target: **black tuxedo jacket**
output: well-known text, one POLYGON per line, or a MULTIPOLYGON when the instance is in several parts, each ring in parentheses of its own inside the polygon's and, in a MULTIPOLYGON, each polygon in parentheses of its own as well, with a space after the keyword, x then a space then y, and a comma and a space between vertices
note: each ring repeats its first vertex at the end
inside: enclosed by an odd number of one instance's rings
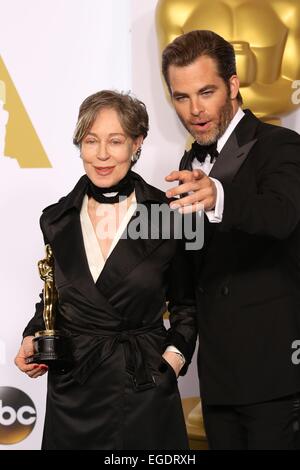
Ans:
MULTIPOLYGON (((300 138, 298 134, 290 130, 261 122, 247 109, 245 114, 226 143, 209 175, 220 180, 224 189, 224 212, 221 224, 211 224, 205 216, 205 241, 202 253, 194 255, 196 287, 198 308, 199 346, 198 362, 202 400, 208 404, 245 404, 261 402, 300 391, 300 366, 292 363, 292 342, 300 337, 300 138)), ((182 159, 180 168, 190 168, 188 151, 182 159)))
MULTIPOLYGON (((194 294, 184 251, 180 248, 181 242, 173 236, 165 238, 160 224, 155 226, 154 235, 136 239, 121 238, 110 255, 96 283, 91 276, 85 252, 80 222, 80 210, 87 187, 87 179, 85 175, 79 181, 71 193, 60 201, 45 210, 41 218, 41 227, 46 243, 50 243, 54 255, 56 282, 59 298, 56 328, 69 335, 73 346, 74 366, 70 372, 61 375, 49 372, 47 403, 43 444, 43 449, 183 449, 188 445, 182 409, 174 371, 161 357, 167 344, 174 344, 185 356, 188 365, 193 352, 197 333, 196 327, 194 294), (166 300, 170 301, 169 305, 171 328, 166 332, 163 323, 163 314, 166 309, 166 300)), ((149 185, 133 172, 137 202, 149 209, 153 205, 168 205, 168 201, 163 192, 149 185)), ((24 335, 30 335, 44 328, 42 315, 43 301, 37 304, 35 315, 26 328, 24 335)), ((151 229, 158 219, 152 219, 150 211, 145 214, 151 229)), ((136 220, 136 213, 131 220, 136 220)))

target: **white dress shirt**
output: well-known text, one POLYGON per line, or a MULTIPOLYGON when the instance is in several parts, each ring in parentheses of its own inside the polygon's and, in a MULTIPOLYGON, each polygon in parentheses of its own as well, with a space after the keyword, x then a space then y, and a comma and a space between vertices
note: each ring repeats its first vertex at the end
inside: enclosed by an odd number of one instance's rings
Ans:
MULTIPOLYGON (((211 223, 220 223, 222 219, 224 207, 224 191, 221 182, 214 178, 210 178, 214 182, 216 187, 217 193, 215 208, 212 210, 205 211, 208 218, 211 223)), ((217 144, 217 149, 219 154, 235 128, 239 122, 245 114, 240 107, 231 121, 223 135, 218 139, 217 144)), ((203 163, 200 162, 195 158, 192 163, 192 168, 202 170, 208 176, 216 160, 214 160, 211 164, 210 159, 210 155, 208 154, 205 159, 203 163)))

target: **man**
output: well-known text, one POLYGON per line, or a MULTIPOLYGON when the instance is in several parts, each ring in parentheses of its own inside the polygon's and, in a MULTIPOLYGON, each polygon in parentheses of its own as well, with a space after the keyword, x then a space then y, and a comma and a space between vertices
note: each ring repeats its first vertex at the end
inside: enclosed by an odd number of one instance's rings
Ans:
POLYGON ((211 31, 193 31, 175 39, 163 52, 162 69, 178 117, 195 140, 190 151, 186 152, 180 163, 180 171, 174 171, 165 179, 171 182, 179 180, 180 184, 167 192, 167 196, 181 196, 172 206, 183 212, 205 210, 205 242, 200 254, 194 254, 196 291, 198 307, 199 343, 198 363, 204 421, 211 449, 299 449, 300 367, 292 360, 294 341, 300 338, 300 140, 299 134, 290 130, 262 123, 248 110, 243 111, 233 49, 230 43, 211 31))

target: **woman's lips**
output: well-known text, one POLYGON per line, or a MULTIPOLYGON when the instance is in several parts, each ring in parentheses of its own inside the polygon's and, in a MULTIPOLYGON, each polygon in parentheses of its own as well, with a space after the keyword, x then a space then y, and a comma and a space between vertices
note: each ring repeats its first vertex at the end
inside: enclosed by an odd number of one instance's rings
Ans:
POLYGON ((106 176, 112 173, 114 169, 114 166, 109 166, 111 167, 94 167, 94 168, 96 172, 99 176, 106 176))

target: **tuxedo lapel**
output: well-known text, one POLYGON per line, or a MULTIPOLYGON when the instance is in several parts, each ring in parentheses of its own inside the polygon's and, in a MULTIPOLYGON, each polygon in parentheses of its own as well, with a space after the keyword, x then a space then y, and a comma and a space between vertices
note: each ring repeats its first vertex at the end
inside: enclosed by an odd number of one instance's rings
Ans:
POLYGON ((214 164, 212 169, 209 174, 209 176, 217 179, 223 183, 230 183, 246 159, 251 149, 257 140, 256 138, 251 140, 245 144, 241 146, 239 146, 235 130, 231 135, 220 153, 219 157, 214 164))
POLYGON ((209 176, 217 179, 223 183, 231 183, 248 156, 250 151, 256 142, 257 142, 256 133, 259 121, 249 110, 245 110, 245 114, 236 127, 228 139, 220 153, 220 154, 213 166, 209 176))
POLYGON ((191 150, 189 151, 185 151, 185 152, 180 162, 179 168, 180 172, 182 170, 192 170, 191 160, 190 158, 190 154, 191 150))
MULTIPOLYGON (((238 124, 223 147, 208 176, 218 179, 223 183, 230 183, 233 179, 248 156, 251 149, 257 141, 256 134, 257 128, 260 122, 249 110, 245 110, 245 115, 238 124)), ((192 170, 190 154, 191 150, 184 154, 180 163, 180 170, 187 169, 192 170)))

